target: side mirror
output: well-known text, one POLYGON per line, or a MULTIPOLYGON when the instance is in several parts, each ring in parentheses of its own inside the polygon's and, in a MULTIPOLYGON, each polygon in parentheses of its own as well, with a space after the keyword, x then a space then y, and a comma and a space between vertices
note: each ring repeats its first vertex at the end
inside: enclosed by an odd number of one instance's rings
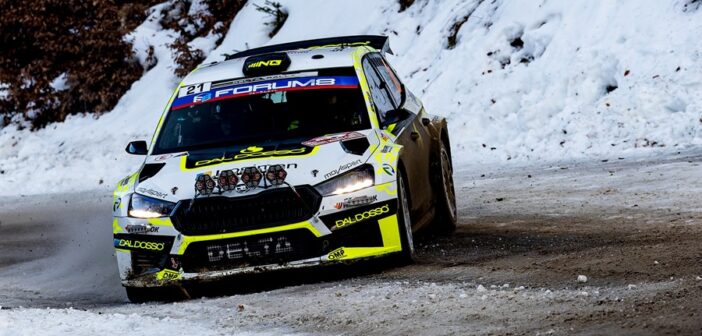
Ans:
POLYGON ((146 155, 148 152, 147 145, 146 141, 141 140, 143 141, 134 141, 129 143, 125 149, 127 153, 134 155, 146 155))

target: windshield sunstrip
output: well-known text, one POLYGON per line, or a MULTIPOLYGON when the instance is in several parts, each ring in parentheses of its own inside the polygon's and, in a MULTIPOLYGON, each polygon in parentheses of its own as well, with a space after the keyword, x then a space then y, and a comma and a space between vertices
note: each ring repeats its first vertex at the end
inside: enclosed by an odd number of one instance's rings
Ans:
POLYGON ((264 81, 253 83, 233 85, 183 97, 176 98, 172 105, 171 110, 177 110, 208 102, 234 98, 242 96, 279 92, 299 90, 330 89, 355 89, 359 87, 359 83, 357 78, 352 76, 320 76, 316 77, 303 77, 273 80, 264 81))

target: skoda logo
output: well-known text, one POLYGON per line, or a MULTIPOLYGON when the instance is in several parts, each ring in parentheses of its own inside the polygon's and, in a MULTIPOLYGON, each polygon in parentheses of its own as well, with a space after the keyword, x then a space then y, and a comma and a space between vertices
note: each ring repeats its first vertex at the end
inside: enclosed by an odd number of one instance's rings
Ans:
POLYGON ((255 146, 251 146, 247 148, 240 151, 240 153, 254 153, 262 151, 264 149, 261 147, 255 146))

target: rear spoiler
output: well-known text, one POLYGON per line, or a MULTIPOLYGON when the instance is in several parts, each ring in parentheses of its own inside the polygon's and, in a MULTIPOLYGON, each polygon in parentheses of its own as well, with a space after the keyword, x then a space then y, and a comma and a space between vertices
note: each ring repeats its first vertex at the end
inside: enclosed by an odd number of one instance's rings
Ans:
POLYGON ((276 52, 282 52, 291 50, 330 47, 344 47, 369 46, 386 53, 393 54, 389 44, 389 40, 387 36, 368 35, 358 35, 354 36, 349 36, 325 38, 319 39, 300 41, 260 47, 238 52, 232 55, 226 55, 226 60, 276 52))

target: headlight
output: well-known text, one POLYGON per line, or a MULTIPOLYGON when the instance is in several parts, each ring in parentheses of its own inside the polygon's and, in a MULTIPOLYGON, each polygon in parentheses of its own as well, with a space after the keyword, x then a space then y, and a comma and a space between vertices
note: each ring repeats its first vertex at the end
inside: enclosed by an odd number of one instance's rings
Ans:
POLYGON ((351 192, 366 188, 374 185, 374 170, 372 165, 367 164, 362 166, 330 180, 321 183, 314 187, 324 196, 333 195, 337 195, 351 192))
POLYGON ((132 195, 129 210, 129 216, 139 218, 149 218, 166 217, 172 212, 176 204, 148 197, 136 193, 132 195))

